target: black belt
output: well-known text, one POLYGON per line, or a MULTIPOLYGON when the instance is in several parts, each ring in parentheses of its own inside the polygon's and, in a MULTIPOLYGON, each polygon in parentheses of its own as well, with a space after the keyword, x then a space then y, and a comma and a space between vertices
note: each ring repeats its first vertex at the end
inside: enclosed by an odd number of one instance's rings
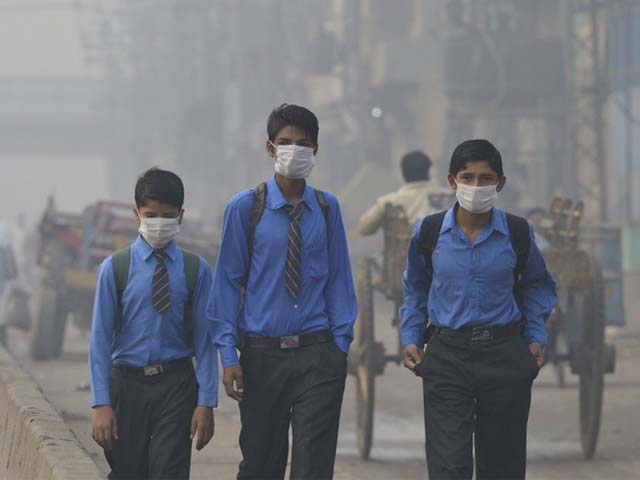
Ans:
POLYGON ((185 370, 188 368, 193 368, 193 364, 191 358, 181 358, 162 364, 149 365, 145 367, 138 367, 121 364, 114 364, 112 368, 131 374, 149 376, 185 370))
POLYGON ((329 330, 300 335, 296 335, 277 337, 254 337, 244 336, 242 346, 249 348, 263 348, 278 349, 282 350, 299 348, 319 343, 324 343, 333 341, 333 335, 329 330))
POLYGON ((444 335, 459 338, 467 339, 473 342, 478 341, 488 341, 505 337, 521 335, 523 326, 520 322, 516 322, 500 326, 466 326, 456 330, 445 327, 435 327, 435 333, 439 335, 444 335))

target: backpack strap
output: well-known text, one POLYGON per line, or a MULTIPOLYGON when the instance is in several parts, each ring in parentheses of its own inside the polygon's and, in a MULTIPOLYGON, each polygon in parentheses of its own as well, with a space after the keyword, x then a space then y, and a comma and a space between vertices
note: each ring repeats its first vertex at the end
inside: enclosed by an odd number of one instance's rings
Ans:
POLYGON ((329 216, 330 208, 325 196, 325 193, 322 191, 314 189, 315 195, 324 217, 327 231, 327 243, 330 239, 329 224, 329 216))
MULTIPOLYGON (((432 256, 437 244, 444 219, 446 215, 447 211, 443 211, 425 217, 422 222, 418 238, 418 251, 423 254, 425 262, 426 271, 432 275, 433 271, 432 256)), ((435 328, 429 320, 426 325, 425 336, 422 341, 427 344, 433 334, 435 328)))
POLYGON ((250 214, 250 224, 248 240, 248 245, 249 257, 251 260, 253 253, 253 248, 255 232, 257 226, 261 219, 266 205, 267 190, 267 186, 266 182, 260 184, 255 188, 253 205, 250 214))
POLYGON ((517 258, 514 273, 514 279, 516 284, 523 272, 530 252, 530 246, 529 225, 528 221, 524 218, 513 215, 509 213, 506 213, 507 222, 509 230, 510 240, 517 258))
MULTIPOLYGON (((183 264, 188 295, 185 305, 184 317, 186 342, 190 347, 193 343, 193 323, 192 319, 193 299, 199 274, 199 258, 197 254, 181 249, 183 257, 183 264)), ((131 261, 131 248, 127 247, 112 254, 112 263, 117 295, 117 308, 114 333, 119 334, 122 330, 124 319, 122 303, 123 294, 127 286, 131 261)))
POLYGON ((128 282, 129 272, 131 261, 131 247, 127 247, 117 251, 112 256, 112 264, 117 296, 117 304, 114 333, 121 333, 123 323, 122 300, 123 294, 128 282))
POLYGON ((184 309, 184 319, 186 344, 189 346, 193 346, 193 320, 192 316, 193 308, 193 300, 199 274, 199 256, 192 252, 181 249, 183 257, 183 264, 188 294, 184 309))
MULTIPOLYGON (((256 187, 254 191, 254 199, 250 214, 249 232, 247 242, 247 246, 249 257, 249 267, 245 275, 243 283, 243 288, 247 287, 251 261, 253 255, 253 251, 255 232, 264 212, 266 204, 266 199, 268 191, 266 181, 256 187)), ((315 195, 324 217, 327 230, 327 240, 329 237, 329 212, 330 208, 323 191, 314 189, 315 195)))
POLYGON ((447 211, 443 211, 425 217, 421 225, 418 241, 418 250, 424 255, 427 271, 432 272, 432 256, 437 244, 444 219, 446 215, 447 211))

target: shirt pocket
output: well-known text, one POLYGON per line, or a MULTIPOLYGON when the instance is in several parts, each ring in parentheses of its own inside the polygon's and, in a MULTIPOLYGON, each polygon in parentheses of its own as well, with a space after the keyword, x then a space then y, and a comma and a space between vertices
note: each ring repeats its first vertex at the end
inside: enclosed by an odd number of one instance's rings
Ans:
POLYGON ((305 272, 303 272, 303 276, 307 271, 310 278, 315 281, 325 279, 328 275, 328 255, 327 246, 321 243, 317 243, 309 248, 308 255, 305 255, 306 262, 303 263, 303 268, 305 268, 305 272))

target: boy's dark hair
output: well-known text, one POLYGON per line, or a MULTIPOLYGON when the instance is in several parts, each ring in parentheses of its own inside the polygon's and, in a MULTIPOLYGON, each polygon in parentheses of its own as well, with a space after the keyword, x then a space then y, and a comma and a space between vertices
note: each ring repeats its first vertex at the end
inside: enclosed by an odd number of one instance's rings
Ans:
POLYGON ((182 181, 175 173, 155 167, 153 167, 142 174, 138 179, 135 188, 135 200, 137 208, 145 206, 149 201, 153 201, 174 206, 181 210, 184 202, 184 186, 182 181))
POLYGON ((487 161, 491 167, 500 177, 504 176, 501 154, 493 144, 487 140, 483 139, 473 139, 464 142, 457 146, 452 155, 449 170, 450 175, 455 177, 459 172, 465 168, 468 163, 487 161))
POLYGON ((429 172, 432 162, 428 155, 421 151, 415 150, 404 155, 401 161, 401 167, 403 176, 406 182, 411 182, 429 180, 429 172))
POLYGON ((316 144, 318 143, 319 126, 317 117, 309 110, 303 107, 296 105, 291 105, 284 103, 273 110, 269 116, 267 126, 268 137, 270 141, 274 141, 279 132, 284 128, 288 126, 296 127, 302 131, 316 144))

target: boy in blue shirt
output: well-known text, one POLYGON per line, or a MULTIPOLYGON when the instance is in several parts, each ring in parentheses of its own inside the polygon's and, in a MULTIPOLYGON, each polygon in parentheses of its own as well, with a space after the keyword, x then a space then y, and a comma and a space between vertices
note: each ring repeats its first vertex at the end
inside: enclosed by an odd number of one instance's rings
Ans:
POLYGON ((255 189, 240 193, 231 200, 226 209, 212 297, 214 341, 220 350, 224 371, 223 381, 227 394, 239 402, 242 426, 240 441, 243 459, 239 467, 238 479, 284 479, 288 453, 288 431, 293 426, 291 478, 299 479, 330 479, 333 475, 340 413, 346 375, 347 357, 357 310, 345 233, 337 199, 332 195, 315 190, 305 181, 314 166, 318 145, 318 121, 314 114, 304 107, 284 104, 272 112, 268 120, 267 154, 275 161, 275 176, 255 189), (236 345, 240 346, 241 356, 238 360, 236 345))
POLYGON ((174 239, 179 232, 183 216, 184 188, 181 179, 172 172, 154 168, 144 173, 138 180, 135 189, 135 218, 140 234, 131 246, 108 257, 99 267, 90 344, 89 360, 93 413, 93 438, 103 448, 112 471, 108 478, 162 478, 189 479, 192 438, 197 435, 196 449, 200 450, 211 440, 214 430, 213 408, 217 406, 217 352, 208 337, 207 307, 211 288, 211 275, 209 267, 203 258, 179 248, 174 239), (195 354, 197 362, 195 370, 191 359, 195 354))
POLYGON ((401 337, 405 355, 405 366, 423 378, 427 460, 430 479, 471 479, 473 475, 472 443, 475 439, 476 478, 524 479, 526 463, 526 436, 532 383, 544 361, 543 350, 547 337, 544 325, 556 301, 555 284, 536 245, 532 228, 526 221, 493 207, 498 195, 506 183, 499 151, 487 140, 469 140, 458 146, 453 153, 449 170, 449 182, 459 201, 449 211, 427 217, 418 222, 409 247, 407 268, 404 279, 404 305, 402 310, 401 337), (428 318, 434 331, 423 353, 428 318))

